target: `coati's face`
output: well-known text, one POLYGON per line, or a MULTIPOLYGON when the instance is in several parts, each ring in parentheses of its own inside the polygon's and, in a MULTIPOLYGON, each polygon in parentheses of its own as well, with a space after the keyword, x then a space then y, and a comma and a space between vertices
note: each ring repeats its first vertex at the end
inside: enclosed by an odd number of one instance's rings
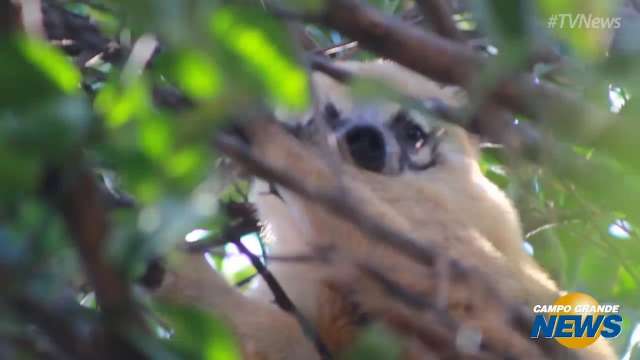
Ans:
POLYGON ((381 102, 374 104, 357 105, 347 110, 339 109, 329 101, 324 106, 319 117, 325 121, 334 136, 342 157, 347 161, 360 168, 368 171, 386 175, 394 175, 424 172, 439 165, 442 160, 443 151, 451 151, 451 130, 430 117, 415 110, 402 108, 399 104, 381 102))

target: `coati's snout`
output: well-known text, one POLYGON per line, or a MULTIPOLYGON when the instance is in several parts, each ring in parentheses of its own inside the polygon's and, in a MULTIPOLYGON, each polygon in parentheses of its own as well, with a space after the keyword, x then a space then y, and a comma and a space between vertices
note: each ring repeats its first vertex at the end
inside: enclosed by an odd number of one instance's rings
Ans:
POLYGON ((388 175, 397 175, 405 171, 416 171, 425 170, 437 164, 437 152, 443 133, 440 128, 433 127, 422 117, 398 106, 380 105, 369 105, 357 106, 344 113, 336 109, 334 105, 330 103, 325 106, 323 118, 336 137, 340 151, 345 160, 365 170, 388 175))
POLYGON ((386 150, 385 141, 382 131, 371 125, 356 125, 348 130, 344 135, 344 141, 351 157, 356 165, 367 170, 377 172, 383 172, 385 166, 387 154, 386 150))

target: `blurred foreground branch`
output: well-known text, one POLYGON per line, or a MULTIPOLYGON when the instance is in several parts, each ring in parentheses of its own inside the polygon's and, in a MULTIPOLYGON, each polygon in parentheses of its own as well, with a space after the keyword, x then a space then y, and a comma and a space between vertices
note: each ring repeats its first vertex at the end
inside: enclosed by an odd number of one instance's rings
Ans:
MULTIPOLYGON (((224 154, 235 160, 257 176, 280 185, 315 203, 351 223, 366 234, 368 239, 385 245, 429 268, 434 268, 442 259, 446 259, 447 271, 455 281, 455 286, 462 286, 477 299, 485 298, 486 303, 493 303, 508 314, 508 318, 513 322, 509 325, 527 337, 533 318, 529 312, 511 303, 497 293, 489 281, 478 274, 470 271, 461 263, 447 256, 431 246, 420 242, 408 235, 391 228, 369 216, 367 212, 344 196, 344 189, 337 188, 323 189, 311 187, 301 177, 282 170, 272 165, 266 158, 253 153, 245 143, 240 142, 238 138, 221 132, 215 139, 215 147, 224 154)), ((541 346, 543 352, 567 352, 554 342, 541 342, 532 345, 532 354, 537 352, 534 346, 541 346)), ((268 126, 276 126, 272 121, 271 115, 263 114, 255 117, 250 123, 258 128, 268 126)))
POLYGON ((55 207, 59 209, 71 236, 71 240, 76 248, 96 294, 96 299, 104 314, 103 318, 106 329, 108 349, 113 349, 114 353, 141 358, 142 356, 123 336, 123 329, 128 329, 129 335, 144 331, 144 320, 132 296, 129 283, 108 262, 106 255, 108 230, 107 215, 96 181, 98 177, 91 171, 81 166, 77 168, 69 169, 57 168, 51 169, 46 175, 43 187, 44 194, 55 207))
MULTIPOLYGON (((337 30, 359 43, 361 47, 397 62, 437 81, 450 84, 457 84, 473 92, 477 74, 482 74, 491 64, 487 58, 475 52, 470 48, 422 30, 412 25, 391 17, 386 17, 374 9, 353 0, 331 0, 321 15, 310 19, 337 30)), ((613 122, 613 117, 603 109, 598 108, 581 100, 578 96, 528 74, 522 74, 501 80, 492 94, 494 100, 516 112, 541 121, 552 113, 555 123, 569 116, 572 120, 572 126, 558 123, 548 125, 564 131, 564 135, 570 135, 586 142, 613 122)))

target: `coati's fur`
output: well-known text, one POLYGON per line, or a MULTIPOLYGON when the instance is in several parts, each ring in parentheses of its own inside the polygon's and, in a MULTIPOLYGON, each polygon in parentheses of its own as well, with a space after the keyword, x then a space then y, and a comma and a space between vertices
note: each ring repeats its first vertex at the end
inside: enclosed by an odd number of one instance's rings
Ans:
MULTIPOLYGON (((507 310, 486 300, 492 297, 481 287, 462 288, 454 284, 455 276, 435 264, 429 268, 386 246, 373 242, 365 232, 319 205, 281 187, 274 195, 264 183, 257 181, 253 192, 258 214, 264 225, 264 236, 271 239, 270 256, 312 255, 327 249, 333 252, 328 262, 270 262, 269 267, 300 311, 318 330, 322 341, 336 354, 352 345, 364 320, 386 322, 409 334, 407 321, 420 325, 433 320, 441 312, 458 323, 461 329, 470 329, 481 336, 483 346, 457 349, 456 355, 440 353, 437 344, 431 344, 415 335, 405 341, 405 358, 410 359, 499 354, 513 358, 578 357, 597 359, 615 358, 605 341, 577 353, 545 353, 523 334, 516 334, 507 310), (402 304, 353 264, 369 264, 400 286, 434 303, 436 311, 419 311, 402 304)), ((401 112, 421 126, 427 136, 425 141, 438 141, 437 146, 424 146, 410 155, 430 166, 414 171, 398 163, 378 172, 362 170, 343 148, 338 130, 329 134, 328 144, 334 145, 335 156, 326 156, 307 142, 295 139, 273 124, 262 124, 260 130, 248 128, 252 151, 280 170, 298 174, 312 187, 325 188, 341 185, 349 200, 359 204, 372 218, 425 243, 485 278, 495 287, 496 295, 522 306, 553 303, 559 292, 555 284, 523 249, 522 232, 516 211, 504 193, 483 176, 477 161, 478 151, 474 141, 463 129, 440 123, 414 111, 401 112)), ((188 255, 189 259, 170 272, 159 293, 175 300, 196 304, 223 316, 231 325, 242 343, 245 356, 251 359, 316 359, 319 354, 304 336, 295 320, 272 304, 269 289, 262 283, 247 296, 230 287, 218 276, 211 272, 201 256, 188 255)), ((380 127, 389 127, 391 121, 401 113, 399 104, 382 99, 361 101, 351 95, 348 88, 321 74, 314 74, 313 80, 320 111, 313 114, 314 122, 338 115, 343 122, 362 121, 380 127), (338 111, 324 114, 327 103, 338 111)), ((446 88, 390 62, 339 64, 359 76, 378 80, 414 99, 438 98, 452 106, 464 100, 455 90, 446 88)), ((391 157, 390 162, 399 161, 403 157, 391 157)))

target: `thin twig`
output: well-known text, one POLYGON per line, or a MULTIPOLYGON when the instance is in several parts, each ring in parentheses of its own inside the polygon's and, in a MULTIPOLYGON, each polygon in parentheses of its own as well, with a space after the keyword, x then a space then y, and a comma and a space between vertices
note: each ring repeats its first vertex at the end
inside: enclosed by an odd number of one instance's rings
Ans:
MULTIPOLYGON (((246 256, 272 292, 276 304, 284 311, 292 315, 296 320, 300 326, 303 332, 313 343, 320 357, 325 360, 330 360, 332 357, 326 345, 322 340, 311 322, 302 315, 273 274, 268 269, 256 254, 252 253, 240 240, 242 236, 248 233, 259 231, 258 220, 255 215, 255 210, 251 204, 247 203, 238 203, 231 202, 222 204, 223 210, 231 219, 232 225, 223 231, 222 235, 212 242, 219 245, 229 243, 233 243, 242 254, 246 256)), ((197 242, 189 245, 189 251, 203 251, 203 247, 196 248, 197 242)))
POLYGON ((304 317, 291 300, 275 277, 266 267, 262 262, 257 255, 253 254, 239 239, 232 241, 238 248, 250 261, 272 292, 276 303, 282 310, 291 314, 295 317, 302 329, 304 334, 312 341, 321 358, 327 360, 332 358, 331 354, 314 327, 309 320, 304 317))

